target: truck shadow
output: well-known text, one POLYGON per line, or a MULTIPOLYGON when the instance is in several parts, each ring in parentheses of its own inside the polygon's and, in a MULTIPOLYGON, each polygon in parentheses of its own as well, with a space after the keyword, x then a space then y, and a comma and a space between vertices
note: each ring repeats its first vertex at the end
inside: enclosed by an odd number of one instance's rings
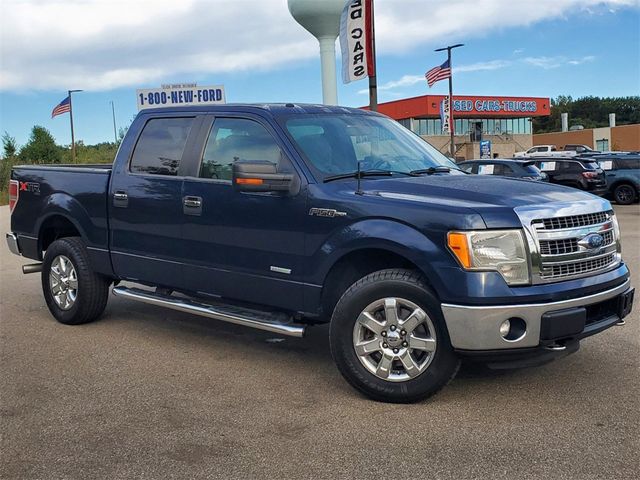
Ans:
MULTIPOLYGON (((286 360, 285 364, 294 371, 307 370, 309 375, 316 375, 318 371, 337 372, 330 351, 328 336, 329 324, 310 326, 303 338, 294 338, 253 329, 224 322, 152 306, 113 297, 103 320, 110 323, 125 324, 131 327, 131 334, 138 330, 143 331, 146 337, 153 336, 161 342, 169 337, 174 341, 184 344, 196 341, 200 347, 209 348, 216 352, 227 349, 249 351, 267 361, 270 356, 274 361, 286 360)), ((499 378, 508 378, 526 374, 532 369, 504 370, 495 370, 478 363, 463 362, 455 380, 456 384, 466 383, 473 384, 491 382, 499 378)), ((350 388, 336 375, 331 375, 343 386, 350 388)))

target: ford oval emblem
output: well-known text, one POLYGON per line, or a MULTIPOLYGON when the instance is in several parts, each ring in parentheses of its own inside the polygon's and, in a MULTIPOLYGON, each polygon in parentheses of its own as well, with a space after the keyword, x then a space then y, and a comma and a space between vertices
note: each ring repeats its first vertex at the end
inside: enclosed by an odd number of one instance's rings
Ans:
POLYGON ((577 244, 582 247, 587 249, 592 250, 598 249, 602 247, 604 243, 604 239, 602 235, 598 233, 591 233, 582 238, 577 244))

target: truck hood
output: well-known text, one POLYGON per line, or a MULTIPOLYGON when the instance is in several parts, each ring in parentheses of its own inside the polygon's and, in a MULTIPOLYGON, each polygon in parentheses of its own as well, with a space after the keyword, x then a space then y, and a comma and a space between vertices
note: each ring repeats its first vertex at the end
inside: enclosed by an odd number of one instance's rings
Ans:
POLYGON ((480 214, 488 228, 517 228, 522 226, 516 211, 525 209, 530 210, 538 208, 542 211, 548 212, 553 209, 552 205, 557 205, 557 210, 564 209, 569 205, 594 203, 594 208, 607 202, 591 194, 573 188, 550 184, 544 182, 479 175, 432 175, 428 176, 393 179, 384 179, 363 183, 367 188, 365 193, 391 199, 422 203, 427 205, 448 205, 471 209, 480 214))

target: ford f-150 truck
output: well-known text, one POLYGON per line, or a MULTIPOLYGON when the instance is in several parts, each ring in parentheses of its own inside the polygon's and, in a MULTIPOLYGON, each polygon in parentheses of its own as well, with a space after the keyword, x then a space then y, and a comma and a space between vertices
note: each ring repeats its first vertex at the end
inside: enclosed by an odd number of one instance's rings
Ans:
POLYGON ((628 269, 622 259, 618 221, 608 201, 571 188, 523 180, 467 174, 423 140, 384 115, 342 107, 286 104, 164 108, 142 111, 133 122, 111 166, 18 166, 13 169, 10 184, 11 231, 6 236, 12 252, 42 262, 23 266, 25 272, 40 272, 44 298, 54 318, 65 324, 81 324, 98 318, 105 308, 110 288, 116 296, 292 336, 302 336, 309 324, 328 323, 331 352, 341 373, 354 387, 374 399, 393 402, 412 402, 431 396, 455 376, 462 358, 473 359, 498 367, 519 367, 543 363, 577 350, 581 339, 622 323, 632 308, 633 294, 628 269))

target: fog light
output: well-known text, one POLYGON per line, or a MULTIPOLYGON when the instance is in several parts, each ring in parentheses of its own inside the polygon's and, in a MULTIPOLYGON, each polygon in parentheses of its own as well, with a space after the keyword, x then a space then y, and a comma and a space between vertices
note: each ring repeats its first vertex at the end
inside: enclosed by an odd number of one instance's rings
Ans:
POLYGON ((500 326, 499 330, 500 334, 502 337, 506 337, 509 333, 511 328, 511 324, 510 320, 506 319, 500 326))
POLYGON ((516 317, 512 317, 504 321, 503 321, 499 328, 500 335, 504 338, 503 339, 509 342, 513 342, 521 340, 525 336, 527 327, 526 322, 522 318, 516 317))

